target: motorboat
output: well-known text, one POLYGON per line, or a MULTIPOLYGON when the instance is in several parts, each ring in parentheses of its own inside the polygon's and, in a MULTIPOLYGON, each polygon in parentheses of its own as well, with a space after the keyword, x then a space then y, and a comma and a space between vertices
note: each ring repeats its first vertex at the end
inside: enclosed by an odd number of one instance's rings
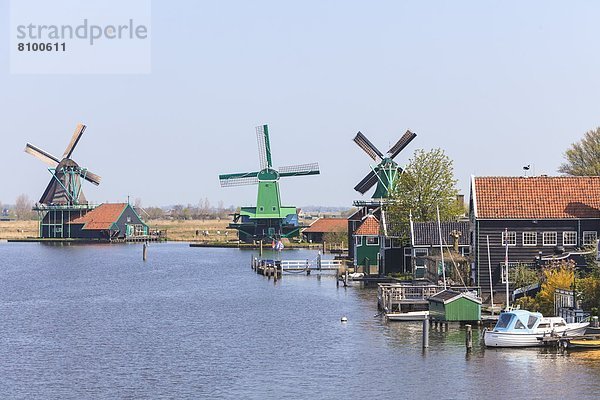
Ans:
POLYGON ((421 321, 428 318, 429 314, 429 311, 412 311, 408 312, 389 313, 385 314, 387 321, 421 321))
POLYGON ((584 334, 590 322, 572 323, 567 323, 562 317, 545 317, 541 314, 537 312, 532 312, 525 310, 515 310, 500 314, 498 321, 493 329, 485 331, 484 336, 484 342, 487 347, 531 347, 544 346, 546 343, 541 339, 546 336, 579 336, 584 334))

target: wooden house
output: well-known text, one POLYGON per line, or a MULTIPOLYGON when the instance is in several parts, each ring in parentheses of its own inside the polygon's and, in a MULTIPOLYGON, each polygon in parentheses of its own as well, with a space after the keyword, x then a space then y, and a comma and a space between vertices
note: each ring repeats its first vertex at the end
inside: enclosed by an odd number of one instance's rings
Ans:
POLYGON ((584 260, 576 254, 583 248, 596 245, 600 226, 600 177, 472 177, 470 198, 471 244, 474 263, 475 278, 482 291, 490 293, 490 281, 495 290, 504 290, 505 244, 508 244, 508 269, 520 264, 535 267, 538 260, 547 259, 554 255, 575 260, 578 266, 583 266, 584 260))
POLYGON ((372 214, 368 214, 362 219, 361 223, 353 234, 354 253, 353 260, 355 266, 361 268, 364 273, 368 275, 379 275, 380 257, 380 224, 378 219, 372 214))
POLYGON ((325 234, 335 234, 336 236, 345 237, 347 236, 348 220, 344 218, 319 218, 311 224, 308 228, 304 229, 302 233, 307 241, 315 243, 322 243, 325 234))
POLYGON ((106 240, 123 239, 146 236, 150 233, 148 227, 129 203, 104 203, 80 217, 68 222, 72 238, 96 240, 106 240))

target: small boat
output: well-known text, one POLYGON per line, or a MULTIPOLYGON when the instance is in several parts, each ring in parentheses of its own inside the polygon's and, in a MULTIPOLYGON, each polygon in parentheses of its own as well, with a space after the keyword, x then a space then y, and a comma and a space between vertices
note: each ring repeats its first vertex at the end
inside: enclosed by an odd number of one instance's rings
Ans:
POLYGON ((568 341, 568 349, 600 349, 600 339, 596 338, 582 338, 572 339, 568 341))
POLYGON ((410 311, 412 312, 390 313, 385 314, 387 321, 421 321, 429 317, 429 311, 410 311))
POLYGON ((501 314, 498 321, 493 329, 489 330, 484 333, 484 342, 487 347, 536 347, 546 345, 541 339, 546 336, 578 336, 584 334, 589 322, 579 323, 566 323, 564 319, 560 317, 543 317, 540 313, 523 310, 514 310, 516 311, 505 312, 501 314))

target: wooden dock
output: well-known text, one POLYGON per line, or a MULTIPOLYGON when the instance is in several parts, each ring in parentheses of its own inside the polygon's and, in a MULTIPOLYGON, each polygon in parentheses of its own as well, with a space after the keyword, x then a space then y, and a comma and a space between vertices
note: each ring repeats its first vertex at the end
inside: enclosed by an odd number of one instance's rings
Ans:
POLYGON ((312 260, 308 259, 302 260, 284 260, 260 259, 252 256, 251 263, 251 267, 257 274, 265 276, 269 278, 273 277, 275 280, 280 279, 284 273, 291 274, 302 274, 311 275, 311 272, 330 272, 335 271, 337 284, 341 281, 345 287, 348 285, 349 277, 349 272, 343 260, 339 260, 321 259, 320 255, 312 260))
MULTIPOLYGON (((407 311, 417 311, 428 310, 428 298, 444 290, 444 287, 440 285, 412 285, 397 283, 378 283, 378 309, 386 314, 399 313, 407 311)), ((460 292, 474 291, 479 293, 479 287, 446 287, 460 292)))

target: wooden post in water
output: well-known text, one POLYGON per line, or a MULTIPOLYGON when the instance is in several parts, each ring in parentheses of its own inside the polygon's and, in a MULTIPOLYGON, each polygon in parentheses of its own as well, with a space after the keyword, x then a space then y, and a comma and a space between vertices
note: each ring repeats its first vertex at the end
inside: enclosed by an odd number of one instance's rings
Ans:
POLYGON ((422 344, 423 348, 428 348, 429 346, 429 323, 428 318, 423 319, 422 338, 422 344))
POLYGON ((340 288, 339 287, 339 276, 340 272, 338 267, 336 270, 336 287, 340 288))
POLYGON ((466 348, 467 352, 470 352, 472 349, 473 344, 472 339, 472 327, 470 324, 466 324, 468 325, 465 325, 466 331, 466 342, 465 340, 466 348))
POLYGON ((262 259, 263 255, 263 242, 261 238, 260 243, 260 256, 262 259))
POLYGON ((147 245, 146 241, 143 245, 143 261, 146 261, 147 259, 147 245))
POLYGON ((324 239, 322 245, 322 251, 324 255, 326 252, 326 242, 324 239))

